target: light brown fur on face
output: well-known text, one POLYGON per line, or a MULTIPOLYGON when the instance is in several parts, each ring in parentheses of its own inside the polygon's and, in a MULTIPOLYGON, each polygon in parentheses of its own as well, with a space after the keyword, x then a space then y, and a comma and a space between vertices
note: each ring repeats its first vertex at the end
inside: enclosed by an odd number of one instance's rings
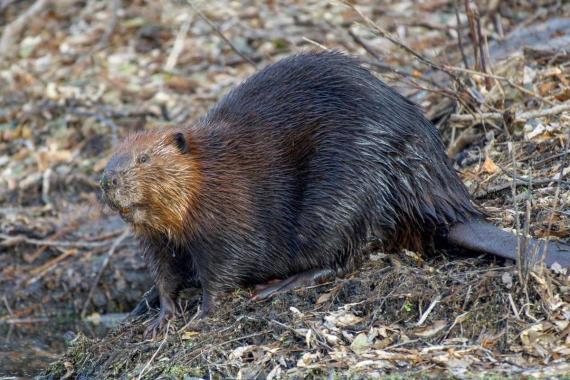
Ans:
POLYGON ((106 169, 104 175, 116 181, 111 188, 104 188, 105 198, 110 207, 118 211, 126 222, 131 223, 138 234, 161 233, 173 237, 181 233, 189 215, 189 210, 196 199, 200 185, 200 171, 188 138, 182 130, 163 130, 138 133, 131 135, 117 148, 106 169), (185 147, 181 147, 176 135, 183 136, 185 147))

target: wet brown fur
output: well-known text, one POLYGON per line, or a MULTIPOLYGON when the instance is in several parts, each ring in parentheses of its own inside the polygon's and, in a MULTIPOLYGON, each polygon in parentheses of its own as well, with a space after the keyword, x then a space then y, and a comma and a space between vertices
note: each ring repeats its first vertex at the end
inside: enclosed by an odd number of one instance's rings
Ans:
MULTIPOLYGON (((118 148, 106 169, 103 182, 108 203, 132 224, 142 243, 144 256, 153 275, 161 306, 160 324, 173 310, 177 293, 183 286, 201 286, 203 290, 203 309, 210 309, 212 295, 222 290, 310 273, 321 270, 341 274, 354 269, 361 262, 363 249, 373 237, 389 252, 405 248, 417 251, 431 251, 437 240, 450 241, 455 244, 509 258, 514 258, 514 238, 483 221, 484 215, 471 201, 468 192, 450 164, 438 132, 415 105, 374 77, 355 60, 339 53, 302 54, 283 60, 260 71, 228 94, 203 118, 191 126, 140 133, 130 137, 118 148), (483 247, 479 241, 494 237, 496 242, 483 247), (468 226, 467 232, 452 233, 457 226, 468 226), (148 154, 148 162, 139 162, 143 154, 148 154)), ((557 251, 552 258, 565 259, 563 251, 557 251)))
MULTIPOLYGON (((183 231, 188 231, 192 229, 192 216, 196 201, 202 184, 200 162, 191 156, 180 152, 172 143, 172 136, 175 130, 169 130, 169 132, 159 131, 152 131, 141 134, 135 134, 128 136, 116 150, 135 158, 143 154, 148 154, 151 160, 147 163, 138 164, 134 158, 131 165, 122 174, 123 182, 127 185, 124 190, 128 195, 132 203, 143 206, 144 215, 132 225, 138 235, 151 237, 158 234, 164 234, 173 239, 183 236, 183 231)), ((190 146, 192 140, 188 139, 190 146)))

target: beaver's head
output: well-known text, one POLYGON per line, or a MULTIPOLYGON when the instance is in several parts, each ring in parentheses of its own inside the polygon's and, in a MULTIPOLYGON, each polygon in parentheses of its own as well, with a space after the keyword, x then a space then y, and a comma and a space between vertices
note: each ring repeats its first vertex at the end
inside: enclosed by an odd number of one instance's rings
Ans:
POLYGON ((138 133, 129 136, 116 150, 106 167, 100 181, 106 203, 114 210, 118 211, 123 219, 133 225, 136 231, 154 230, 171 235, 181 231, 187 218, 188 212, 197 194, 200 183, 199 169, 186 132, 164 130, 138 133))

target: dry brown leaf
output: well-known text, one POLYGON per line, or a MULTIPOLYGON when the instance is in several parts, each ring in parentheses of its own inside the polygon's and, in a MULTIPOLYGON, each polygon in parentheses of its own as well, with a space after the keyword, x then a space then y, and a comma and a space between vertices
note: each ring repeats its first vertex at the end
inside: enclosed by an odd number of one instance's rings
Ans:
POLYGON ((562 90, 554 95, 555 99, 561 102, 565 102, 570 99, 570 88, 568 87, 567 87, 562 90))
POLYGON ((487 156, 481 168, 481 172, 492 174, 497 173, 500 169, 493 161, 492 159, 487 156))
POLYGON ((192 92, 196 88, 200 86, 194 80, 179 76, 174 77, 170 78, 166 81, 166 86, 173 91, 180 94, 187 94, 192 92))
POLYGON ((326 302, 330 300, 332 296, 332 294, 331 292, 327 292, 320 295, 316 302, 316 304, 321 304, 326 302))
POLYGON ((186 331, 182 334, 181 339, 184 340, 190 340, 199 335, 199 332, 195 331, 186 331))
POLYGON ((544 82, 542 83, 538 86, 540 94, 543 96, 545 96, 549 94, 549 92, 550 92, 558 86, 558 85, 556 82, 552 81, 547 81, 549 82, 544 82))

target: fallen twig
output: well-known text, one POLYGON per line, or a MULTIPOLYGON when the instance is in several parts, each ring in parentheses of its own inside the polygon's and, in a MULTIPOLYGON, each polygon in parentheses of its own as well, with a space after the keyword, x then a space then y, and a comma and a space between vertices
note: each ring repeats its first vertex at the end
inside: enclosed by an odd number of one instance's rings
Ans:
POLYGON ((307 37, 303 36, 302 39, 303 40, 318 47, 319 48, 326 51, 329 51, 330 49, 324 45, 323 45, 318 42, 311 39, 307 37))
POLYGON ((565 150, 561 152, 544 158, 540 160, 534 162, 534 165, 535 167, 542 164, 546 162, 560 157, 565 156, 569 153, 570 153, 570 150, 565 150))
POLYGON ((44 239, 46 240, 29 238, 23 235, 19 235, 11 236, 6 234, 0 233, 0 239, 5 240, 0 243, 0 246, 12 246, 17 244, 24 243, 39 246, 53 246, 65 248, 96 248, 105 246, 110 244, 108 241, 98 242, 91 242, 79 241, 75 242, 63 241, 53 241, 49 239, 44 239))
MULTIPOLYGON (((382 62, 382 60, 380 56, 361 38, 352 31, 352 30, 348 29, 348 33, 355 43, 356 43, 362 47, 373 57, 377 60, 377 61, 382 62)), ((387 65, 386 64, 387 69, 390 70, 392 69, 387 65)))
POLYGON ((566 145, 564 151, 564 153, 557 177, 557 184, 554 198, 554 202, 553 209, 548 220, 548 224, 547 228, 548 234, 546 237, 546 242, 544 246, 544 252, 546 252, 546 246, 550 239, 550 233, 556 212, 554 211, 557 207, 564 208, 565 204, 564 199, 560 195, 560 190, 563 177, 565 173, 565 169, 568 165, 568 152, 569 152, 568 148, 570 144, 568 140, 566 140, 566 145))
POLYGON ((81 313, 82 319, 86 314, 87 310, 90 300, 99 281, 103 272, 108 264, 109 260, 116 250, 117 248, 125 238, 129 236, 130 231, 127 227, 123 232, 113 243, 104 259, 102 264, 97 274, 94 279, 89 292, 84 303, 81 313))
POLYGON ((508 78, 492 74, 477 71, 453 66, 445 65, 446 69, 453 71, 458 71, 474 75, 478 75, 487 78, 503 81, 522 92, 533 97, 550 105, 554 105, 555 103, 549 100, 544 98, 538 94, 530 90, 526 89, 526 88, 515 83, 508 78))
POLYGON ((428 317, 431 312, 434 308, 440 301, 441 299, 441 295, 438 295, 431 303, 429 306, 421 316, 417 323, 416 322, 416 326, 421 326, 425 321, 428 317))
POLYGON ((551 108, 534 111, 530 111, 521 113, 517 117, 521 119, 529 119, 533 118, 546 116, 558 114, 570 110, 570 101, 558 105, 551 108))
MULTIPOLYGON (((476 2, 469 0, 465 0, 466 13, 468 18, 475 55, 474 54, 475 62, 475 67, 480 69, 483 74, 488 72, 485 57, 484 44, 484 40, 481 27, 481 18, 476 2)), ((491 90, 492 84, 489 77, 485 75, 485 85, 487 90, 491 90)))
MULTIPOLYGON (((77 225, 75 222, 70 225, 65 227, 62 227, 51 236, 48 239, 48 241, 54 241, 60 238, 67 233, 73 230, 77 229, 77 225)), ((27 263, 33 263, 37 258, 43 254, 48 247, 48 246, 44 245, 39 247, 36 251, 30 254, 26 253, 22 256, 27 263)))
POLYGON ((176 66, 179 57, 183 49, 184 45, 184 40, 186 37, 190 28, 191 20, 190 16, 185 20, 184 20, 178 32, 174 43, 170 53, 166 61, 164 68, 165 71, 172 71, 176 66))
POLYGON ((187 2, 194 12, 210 26, 215 33, 227 43, 230 48, 244 60, 257 69, 257 64, 247 56, 242 53, 221 31, 202 11, 195 7, 192 1, 188 0, 187 2))
POLYGON ((30 271, 30 274, 34 276, 26 281, 25 284, 26 287, 34 283, 44 276, 47 273, 51 270, 60 262, 64 260, 64 259, 77 253, 77 249, 71 249, 66 251, 60 255, 37 268, 30 271))
MULTIPOLYGON (((570 110, 570 102, 566 102, 550 108, 540 110, 523 112, 515 114, 514 121, 524 121, 535 118, 554 115, 570 110)), ((471 115, 472 114, 459 115, 457 114, 451 115, 449 121, 454 122, 481 122, 487 119, 495 120, 498 121, 503 120, 505 114, 497 112, 490 112, 486 113, 482 113, 471 115)))
POLYGON ((516 319, 519 320, 521 320, 519 312, 512 297, 512 293, 508 293, 508 297, 510 305, 512 309, 516 319))
POLYGON ((455 0, 454 5, 456 18, 457 26, 456 31, 458 35, 458 44, 462 59, 463 62, 466 69, 469 69, 468 61, 464 50, 462 33, 461 29, 461 25, 459 13, 459 7, 458 0, 455 0))
MULTIPOLYGON (((475 198, 482 198, 490 194, 504 190, 512 187, 513 186, 517 187, 524 186, 528 186, 530 181, 520 180, 515 180, 515 181, 502 184, 494 186, 484 191, 479 192, 474 195, 475 198)), ((552 183, 557 181, 557 179, 548 178, 546 179, 532 180, 532 185, 540 185, 552 183)))
POLYGON ((20 324, 41 323, 49 322, 50 320, 49 318, 39 317, 26 317, 24 318, 16 318, 0 319, 0 324, 15 325, 20 324))
POLYGON ((4 296, 3 294, 2 301, 3 301, 7 311, 8 311, 9 316, 12 318, 14 317, 14 315, 13 311, 12 311, 8 301, 5 294, 4 296))
MULTIPOLYGON (((395 67, 385 63, 377 53, 361 38, 352 31, 348 29, 348 34, 350 35, 354 42, 363 47, 375 60, 362 60, 366 63, 381 72, 391 72, 402 77, 413 78, 413 79, 428 83, 442 91, 446 91, 443 95, 453 98, 454 100, 458 100, 457 94, 451 91, 449 91, 440 84, 428 78, 424 78, 423 76, 417 76, 399 69, 395 67)), ((426 89, 426 91, 430 91, 430 89, 426 89)))
POLYGON ((170 327, 171 320, 167 322, 166 331, 164 337, 162 341, 157 349, 153 354, 149 360, 145 365, 139 374, 139 375, 136 380, 140 380, 147 369, 154 360, 160 351, 167 340, 169 335, 168 336, 168 332, 170 327))
POLYGON ((478 42, 478 35, 476 31, 476 20, 478 17, 478 10, 475 4, 470 0, 465 0, 464 4, 466 16, 468 21, 469 28, 469 32, 471 39, 473 50, 474 62, 474 66, 476 70, 480 67, 479 57, 478 42))
POLYGON ((463 85, 455 74, 445 66, 440 65, 424 56, 415 50, 405 44, 396 37, 376 24, 374 21, 365 15, 353 4, 347 1, 345 4, 354 10, 366 23, 369 27, 375 31, 382 37, 387 39, 394 44, 414 56, 421 62, 433 69, 441 71, 445 73, 462 89, 463 85))

